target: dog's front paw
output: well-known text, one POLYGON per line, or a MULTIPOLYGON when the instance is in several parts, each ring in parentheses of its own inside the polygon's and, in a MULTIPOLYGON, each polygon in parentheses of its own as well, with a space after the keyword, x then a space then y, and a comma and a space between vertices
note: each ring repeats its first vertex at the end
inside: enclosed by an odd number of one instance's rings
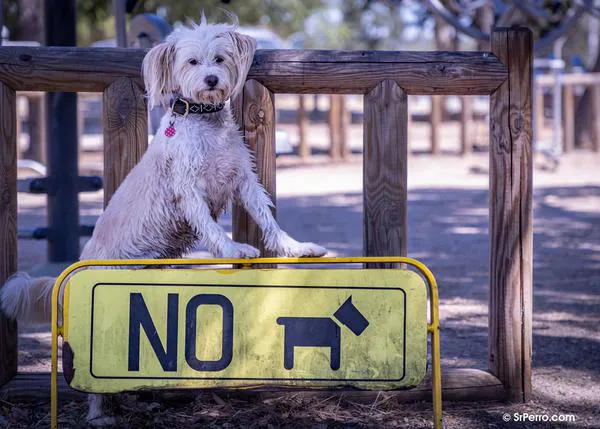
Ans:
POLYGON ((244 243, 232 242, 223 249, 221 253, 221 257, 226 258, 241 258, 245 259, 252 258, 256 258, 260 255, 260 251, 252 246, 244 243))
POLYGON ((286 233, 279 238, 277 249, 276 250, 279 256, 292 257, 317 257, 324 256, 328 251, 323 247, 311 242, 299 242, 290 237, 286 233))

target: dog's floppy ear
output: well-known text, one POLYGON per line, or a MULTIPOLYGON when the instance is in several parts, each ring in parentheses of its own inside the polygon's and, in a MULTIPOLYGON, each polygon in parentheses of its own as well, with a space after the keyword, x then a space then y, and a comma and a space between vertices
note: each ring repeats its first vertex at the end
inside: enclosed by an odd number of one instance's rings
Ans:
POLYGON ((176 90, 173 78, 173 64, 175 60, 175 43, 171 41, 167 41, 157 45, 150 50, 143 59, 142 70, 144 79, 150 108, 159 105, 164 105, 168 102, 168 98, 172 92, 176 90))
POLYGON ((228 32, 228 34, 232 40, 234 50, 234 54, 237 66, 237 72, 235 78, 234 86, 232 92, 232 96, 239 94, 242 90, 244 86, 248 72, 252 64, 257 45, 255 39, 249 36, 241 34, 234 31, 228 32))

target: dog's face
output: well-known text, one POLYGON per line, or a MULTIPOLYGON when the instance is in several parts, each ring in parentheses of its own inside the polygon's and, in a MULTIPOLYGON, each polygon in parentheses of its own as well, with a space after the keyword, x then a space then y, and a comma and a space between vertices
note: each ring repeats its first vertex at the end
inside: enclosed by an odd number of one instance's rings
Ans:
POLYGON ((142 68, 150 107, 157 105, 165 106, 174 93, 180 94, 185 98, 196 103, 216 104, 224 102, 239 93, 242 89, 256 49, 256 42, 250 37, 237 33, 233 26, 221 24, 208 24, 203 20, 202 24, 176 31, 169 36, 166 41, 152 48, 144 58, 142 68))

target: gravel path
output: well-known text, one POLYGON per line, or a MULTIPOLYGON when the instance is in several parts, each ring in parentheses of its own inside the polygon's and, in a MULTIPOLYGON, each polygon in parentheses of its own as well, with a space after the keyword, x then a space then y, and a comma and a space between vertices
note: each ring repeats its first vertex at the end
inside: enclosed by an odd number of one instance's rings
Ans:
MULTIPOLYGON (((600 173, 600 156, 582 152, 564 156, 559 171, 553 174, 536 168, 534 179, 534 379, 535 399, 527 405, 487 404, 444 404, 447 428, 549 428, 553 427, 600 428, 600 173), (503 422, 502 414, 524 412, 544 415, 572 414, 577 417, 574 423, 526 422, 503 422)), ((409 162, 409 255, 425 262, 437 276, 440 285, 443 367, 486 367, 488 276, 487 154, 476 154, 466 158, 413 156, 409 162)), ((303 427, 330 428, 429 427, 430 404, 398 405, 391 400, 381 401, 366 408, 337 398, 316 402, 299 395, 289 395, 283 400, 251 401, 242 403, 218 400, 210 396, 186 407, 173 409, 162 405, 132 407, 129 416, 132 427, 191 427, 227 427, 303 427)), ((329 248, 334 255, 360 255, 362 247, 362 167, 359 157, 346 164, 319 164, 319 158, 310 166, 295 166, 293 160, 281 158, 278 162, 278 217, 282 226, 296 238, 315 241, 329 248)), ((48 368, 49 338, 47 327, 21 328, 21 371, 40 371, 48 368)), ((45 426, 47 408, 18 407, 2 404, 0 414, 9 427, 25 427, 38 423, 45 426)), ((20 195, 19 226, 36 226, 45 224, 44 198, 20 195)), ((26 270, 45 260, 44 243, 20 240, 19 267, 26 270)), ((82 218, 90 224, 101 210, 101 193, 82 196, 82 218)), ((83 403, 69 404, 68 427, 80 427, 83 403)), ((230 230, 231 220, 227 216, 222 223, 230 230)))

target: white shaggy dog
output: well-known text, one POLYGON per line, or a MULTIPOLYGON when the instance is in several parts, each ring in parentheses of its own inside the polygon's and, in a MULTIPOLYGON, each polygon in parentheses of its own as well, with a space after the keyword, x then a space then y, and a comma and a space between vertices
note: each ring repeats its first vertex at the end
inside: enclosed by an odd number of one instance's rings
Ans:
MULTIPOLYGON (((125 179, 98 220, 93 235, 81 254, 81 260, 105 259, 179 258, 199 241, 216 257, 250 258, 259 256, 259 250, 250 245, 234 242, 216 220, 234 196, 242 204, 262 230, 266 248, 282 256, 323 256, 327 250, 313 243, 301 243, 288 236, 277 224, 270 211, 271 201, 254 172, 252 156, 244 143, 226 102, 242 90, 257 45, 253 39, 235 32, 235 26, 222 24, 209 25, 203 17, 200 24, 173 32, 165 42, 150 50, 143 61, 143 73, 150 106, 160 105, 172 107, 163 118, 156 136, 141 160, 125 179), (191 112, 186 115, 186 104, 191 112), (206 113, 190 113, 195 110, 206 113)), ((24 274, 17 274, 8 280, 0 292, 0 303, 5 314, 12 318, 37 322, 49 320, 53 278, 31 278, 24 274)), ((106 412, 102 395, 90 395, 89 422, 98 425, 112 424, 116 420, 106 412)))

